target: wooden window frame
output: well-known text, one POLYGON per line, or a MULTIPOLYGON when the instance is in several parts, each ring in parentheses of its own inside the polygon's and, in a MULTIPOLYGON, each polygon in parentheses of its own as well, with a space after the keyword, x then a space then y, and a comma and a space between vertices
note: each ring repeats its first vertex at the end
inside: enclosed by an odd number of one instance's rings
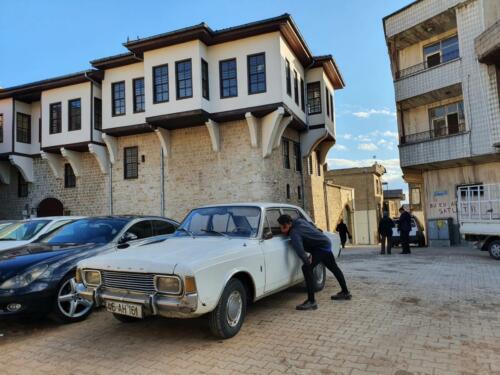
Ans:
POLYGON ((111 84, 112 98, 112 117, 123 116, 126 114, 126 88, 125 81, 117 81, 119 82, 114 82, 111 84), (123 97, 117 98, 116 96, 116 92, 115 87, 117 87, 118 86, 123 86, 123 90, 119 90, 119 91, 123 91, 123 97), (123 107, 123 111, 118 113, 117 109, 123 107), (123 100, 123 106, 121 104, 117 105, 118 100, 121 103, 123 100))
POLYGON ((137 179, 139 176, 139 157, 138 146, 133 146, 129 147, 125 147, 123 153, 123 162, 124 168, 123 166, 124 174, 124 179, 128 180, 131 179, 137 179), (126 154, 128 150, 135 150, 136 156, 136 160, 134 161, 130 161, 127 159, 131 156, 126 154), (135 173, 133 174, 129 174, 129 170, 130 166, 135 164, 135 173))
POLYGON ((175 62, 176 87, 176 99, 181 100, 191 98, 193 97, 193 84, 192 63, 192 59, 190 58, 182 60, 175 62), (189 78, 185 78, 181 79, 179 77, 179 66, 183 65, 189 63, 189 78), (180 83, 183 82, 190 83, 182 89, 187 90, 190 88, 190 95, 181 95, 181 90, 180 83))
POLYGON ((82 125, 81 120, 82 120, 81 113, 82 113, 81 108, 82 104, 81 102, 81 98, 77 98, 69 100, 68 101, 68 131, 76 131, 81 130, 82 125), (72 107, 73 102, 74 103, 79 103, 79 107, 72 107))
POLYGON ((49 134, 58 134, 62 132, 62 104, 61 102, 57 102, 55 103, 51 103, 49 106, 49 134), (57 112, 57 116, 53 116, 56 114, 57 112))
POLYGON ((145 82, 144 77, 139 77, 134 79, 133 80, 132 84, 133 83, 132 87, 133 91, 133 113, 140 113, 145 112, 145 82), (138 87, 138 82, 142 82, 142 92, 137 93, 139 88, 140 90, 140 87, 138 87))
POLYGON ((267 82, 266 65, 266 61, 265 52, 247 55, 247 76, 248 94, 251 95, 263 93, 267 92, 267 82), (263 57, 263 64, 264 68, 263 72, 251 72, 253 58, 263 57), (253 76, 257 77, 256 85, 258 86, 262 84, 262 80, 260 78, 263 74, 263 86, 264 85, 263 89, 259 89, 254 91, 252 89, 252 84, 251 80, 253 76))
POLYGON ((223 99, 237 97, 238 95, 238 82, 237 77, 238 79, 237 64, 237 59, 235 58, 229 58, 231 59, 220 60, 219 63, 219 76, 220 94, 220 98, 223 99), (223 78, 223 68, 224 64, 228 63, 234 61, 235 66, 234 73, 235 71, 234 77, 228 78, 223 78), (233 86, 229 86, 228 89, 231 89, 231 87, 235 87, 236 89, 236 93, 237 94, 224 96, 223 94, 224 92, 223 82, 226 80, 233 80, 237 83, 233 86))
POLYGON ((161 64, 163 65, 153 66, 152 69, 152 73, 153 93, 153 104, 157 104, 169 102, 169 75, 168 64, 161 64), (156 79, 156 71, 165 68, 166 70, 166 82, 164 83, 157 83, 155 77, 156 79), (166 88, 165 93, 166 99, 161 100, 157 100, 157 95, 159 92, 158 90, 159 86, 163 86, 164 84, 166 88))

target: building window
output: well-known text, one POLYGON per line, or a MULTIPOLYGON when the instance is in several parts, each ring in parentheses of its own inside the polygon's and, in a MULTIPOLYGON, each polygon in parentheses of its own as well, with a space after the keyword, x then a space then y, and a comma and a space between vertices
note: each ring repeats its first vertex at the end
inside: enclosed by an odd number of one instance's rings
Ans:
POLYGON ((320 158, 320 152, 316 151, 316 157, 317 171, 317 175, 320 176, 321 176, 321 170, 322 168, 320 158))
POLYGON ((288 60, 286 58, 285 60, 285 65, 286 83, 286 91, 289 96, 291 96, 291 77, 290 64, 288 60))
POLYGON ((209 80, 208 63, 203 59, 201 59, 201 66, 202 86, 202 95, 205 99, 209 100, 209 80))
POLYGON ((61 113, 62 109, 60 101, 59 103, 54 103, 50 104, 49 111, 49 130, 50 134, 54 134, 59 133, 62 131, 62 117, 61 113))
POLYGON ((305 89, 304 82, 303 78, 301 78, 300 83, 300 91, 301 99, 301 108, 304 113, 305 111, 305 89))
POLYGON ((290 186, 288 183, 286 186, 286 196, 288 200, 291 199, 291 195, 290 186))
POLYGON ((23 113, 17 112, 16 125, 16 141, 20 143, 24 143, 31 144, 31 116, 23 113))
POLYGON ((249 55, 247 58, 248 80, 248 93, 253 94, 262 93, 266 91, 266 77, 265 56, 264 52, 259 54, 249 55))
POLYGON ((294 149, 294 157, 295 171, 300 172, 302 172, 302 160, 300 147, 300 143, 295 142, 293 143, 294 149))
POLYGON ((283 163, 283 167, 286 169, 290 169, 290 165, 289 148, 289 141, 285 139, 282 140, 282 145, 283 163))
POLYGON ((144 112, 145 110, 145 89, 144 78, 137 78, 133 80, 134 105, 133 107, 134 113, 144 112))
POLYGON ((321 87, 320 82, 307 83, 307 99, 308 115, 318 114, 322 112, 321 105, 321 87))
POLYGON ((176 62, 176 95, 177 99, 189 98, 193 96, 192 89, 192 66, 191 59, 180 61, 176 62))
POLYGON ((334 108, 333 97, 332 93, 329 93, 330 107, 330 118, 333 122, 334 116, 334 108))
POLYGON ((298 83, 298 76, 296 71, 294 69, 294 96, 295 102, 298 106, 299 104, 299 100, 298 83))
POLYGON ((3 132, 4 127, 4 118, 3 114, 0 114, 0 143, 3 143, 4 139, 4 135, 3 137, 4 131, 3 132))
POLYGON ((429 110, 429 114, 431 130, 431 135, 434 137, 438 137, 465 132, 465 120, 463 106, 463 102, 457 102, 452 104, 433 108, 429 110))
POLYGON ((72 168, 70 164, 66 163, 64 167, 64 187, 67 188, 71 188, 76 187, 76 177, 72 168))
POLYGON ((73 100, 69 100, 68 103, 68 129, 69 131, 80 130, 81 128, 81 100, 79 99, 75 99, 73 100))
POLYGON ((458 36, 456 35, 451 37, 429 45, 423 47, 424 61, 426 68, 430 68, 455 59, 459 57, 459 49, 458 36))
POLYGON ((329 94, 328 90, 325 86, 325 92, 326 108, 327 116, 329 119, 330 115, 330 109, 329 94))
POLYGON ((139 161, 138 156, 138 147, 128 147, 124 149, 124 179, 133 179, 138 178, 138 165, 139 161))
POLYGON ((94 128, 97 130, 102 130, 102 101, 100 98, 94 97, 94 128))
POLYGON ((421 210, 421 193, 420 186, 416 185, 410 185, 409 188, 409 192, 410 210, 412 211, 417 210, 421 210))
POLYGON ((168 85, 169 81, 168 76, 168 64, 159 66, 153 67, 153 103, 155 104, 169 101, 169 89, 168 85))
POLYGON ((297 186, 297 195, 299 200, 302 199, 302 194, 301 187, 299 186, 297 186))
POLYGON ((236 97, 237 95, 237 74, 236 59, 230 59, 219 62, 220 76, 220 94, 221 98, 236 97))
POLYGON ((121 82, 116 82, 112 84, 112 115, 114 116, 125 115, 126 108, 125 105, 125 82, 123 81, 121 82))
POLYGON ((18 197, 27 197, 28 195, 28 184, 25 180, 20 172, 18 172, 18 197))
POLYGON ((308 174, 311 175, 313 174, 313 159, 312 155, 308 157, 308 174))

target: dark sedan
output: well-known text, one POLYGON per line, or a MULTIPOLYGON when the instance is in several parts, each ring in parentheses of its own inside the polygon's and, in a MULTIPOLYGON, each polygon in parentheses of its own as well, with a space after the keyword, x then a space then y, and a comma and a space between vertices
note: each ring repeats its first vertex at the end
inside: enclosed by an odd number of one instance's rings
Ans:
POLYGON ((179 225, 176 221, 159 217, 116 216, 112 217, 96 217, 80 219, 67 224, 47 234, 37 242, 1 252, 0 257, 0 316, 23 315, 49 315, 59 322, 68 323, 84 320, 92 311, 92 304, 78 297, 74 278, 76 262, 109 251, 114 251, 147 241, 151 237, 173 233, 179 225))

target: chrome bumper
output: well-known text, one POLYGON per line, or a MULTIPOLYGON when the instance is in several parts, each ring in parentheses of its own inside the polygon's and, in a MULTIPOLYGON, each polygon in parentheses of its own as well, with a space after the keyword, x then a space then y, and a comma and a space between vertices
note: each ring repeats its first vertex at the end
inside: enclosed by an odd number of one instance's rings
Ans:
POLYGON ((187 315, 191 315, 197 310, 198 304, 198 297, 197 293, 180 296, 170 296, 159 294, 150 295, 116 290, 110 290, 99 288, 86 287, 82 284, 78 284, 78 294, 83 298, 94 303, 97 306, 103 306, 106 300, 130 303, 142 306, 146 315, 158 315, 168 317, 181 317, 187 315))

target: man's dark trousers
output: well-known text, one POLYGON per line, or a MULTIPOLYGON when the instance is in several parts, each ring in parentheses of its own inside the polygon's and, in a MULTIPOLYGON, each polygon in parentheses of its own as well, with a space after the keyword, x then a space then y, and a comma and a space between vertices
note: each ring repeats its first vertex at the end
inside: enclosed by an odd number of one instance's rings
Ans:
POLYGON ((406 254, 410 254, 411 253, 410 249, 409 240, 409 231, 400 231, 401 240, 402 248, 402 253, 406 254))
POLYGON ((392 243, 392 236, 390 235, 381 235, 381 253, 385 253, 386 251, 386 242, 387 244, 387 253, 389 254, 391 253, 392 243))
POLYGON ((309 251, 312 256, 312 264, 303 264, 302 269, 306 283, 308 294, 308 300, 312 302, 315 301, 315 286, 313 270, 316 265, 323 263, 326 267, 329 270, 333 273, 340 285, 343 292, 348 292, 348 290, 344 276, 342 272, 336 263, 334 256, 332 251, 326 251, 317 250, 313 251, 309 251))

